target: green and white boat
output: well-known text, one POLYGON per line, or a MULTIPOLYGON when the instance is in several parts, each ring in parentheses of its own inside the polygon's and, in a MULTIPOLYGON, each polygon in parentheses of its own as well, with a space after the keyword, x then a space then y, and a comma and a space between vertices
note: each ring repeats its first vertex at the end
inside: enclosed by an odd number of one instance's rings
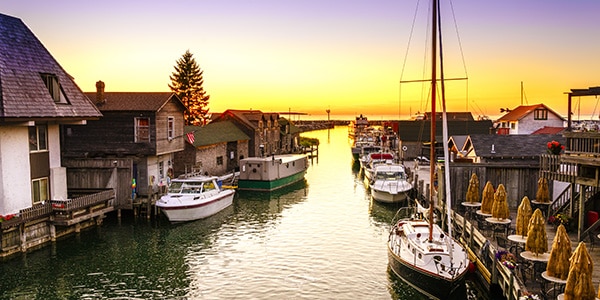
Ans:
POLYGON ((303 179, 309 164, 307 156, 302 154, 285 154, 281 155, 275 155, 263 157, 251 157, 240 160, 240 170, 238 182, 238 190, 263 191, 272 191, 290 185, 303 179))

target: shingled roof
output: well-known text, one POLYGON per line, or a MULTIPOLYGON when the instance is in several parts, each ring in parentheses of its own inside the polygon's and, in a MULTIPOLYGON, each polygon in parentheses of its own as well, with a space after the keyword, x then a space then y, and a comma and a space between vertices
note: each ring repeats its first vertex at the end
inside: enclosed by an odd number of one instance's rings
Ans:
POLYGON ((496 121, 516 121, 520 120, 528 115, 538 108, 543 108, 547 110, 555 115, 559 118, 564 120, 564 118, 550 108, 543 104, 534 104, 536 105, 523 106, 519 106, 514 109, 501 117, 496 121))
POLYGON ((242 140, 247 140, 251 139, 230 121, 223 121, 221 122, 212 122, 204 126, 184 126, 184 133, 194 132, 194 141, 193 145, 196 147, 201 146, 213 145, 218 143, 239 141, 242 140))
MULTIPOLYGON (((174 93, 170 92, 105 92, 100 102, 96 101, 96 105, 100 111, 158 111, 169 101, 171 97, 177 97, 174 93)), ((90 99, 96 99, 96 93, 86 92, 85 95, 90 99)), ((180 102, 179 98, 176 99, 180 102)))
POLYGON ((31 31, 20 19, 2 14, 0 14, 0 118, 8 120, 52 118, 77 119, 93 119, 103 116, 100 112, 82 92, 72 79, 31 31), (66 100, 65 104, 55 102, 42 78, 42 74, 48 74, 56 76, 66 100))
POLYGON ((548 134, 524 135, 506 135, 484 134, 477 134, 475 135, 470 135, 467 142, 465 143, 465 147, 472 145, 472 149, 464 149, 474 151, 476 156, 484 158, 526 158, 539 157, 539 155, 547 153, 547 143, 555 140, 564 145, 566 140, 562 135, 548 134))

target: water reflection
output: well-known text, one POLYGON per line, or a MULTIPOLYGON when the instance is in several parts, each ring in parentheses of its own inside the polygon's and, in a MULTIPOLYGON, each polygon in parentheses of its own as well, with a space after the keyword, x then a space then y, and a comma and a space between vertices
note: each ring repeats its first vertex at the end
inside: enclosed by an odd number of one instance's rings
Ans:
POLYGON ((373 203, 360 175, 354 167, 349 169, 348 164, 352 162, 346 127, 338 127, 332 130, 322 130, 303 134, 320 139, 319 160, 312 160, 304 181, 272 193, 238 192, 232 206, 209 218, 192 222, 172 224, 164 217, 150 220, 124 215, 121 221, 111 214, 99 229, 84 231, 77 235, 62 239, 52 246, 0 263, 0 299, 285 299, 419 299, 416 292, 389 275, 386 244, 390 222, 397 208, 373 203))

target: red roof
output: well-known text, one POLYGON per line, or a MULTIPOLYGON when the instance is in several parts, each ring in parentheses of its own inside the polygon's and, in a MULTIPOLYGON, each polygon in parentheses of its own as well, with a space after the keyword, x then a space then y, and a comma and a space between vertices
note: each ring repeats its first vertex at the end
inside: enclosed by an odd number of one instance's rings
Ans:
POLYGON ((539 129, 531 133, 532 134, 558 134, 562 132, 562 131, 566 129, 562 127, 554 127, 546 126, 544 127, 539 129))

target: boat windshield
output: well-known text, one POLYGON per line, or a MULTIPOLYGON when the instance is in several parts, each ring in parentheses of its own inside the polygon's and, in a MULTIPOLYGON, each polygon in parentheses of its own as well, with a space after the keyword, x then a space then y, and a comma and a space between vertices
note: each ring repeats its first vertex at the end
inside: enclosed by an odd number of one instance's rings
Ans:
MULTIPOLYGON (((172 182, 170 186, 169 187, 169 193, 181 193, 186 194, 197 193, 201 193, 203 190, 203 187, 207 187, 209 183, 210 184, 213 184, 210 182, 172 182)), ((205 188, 204 188, 205 191, 207 189, 205 188)))
POLYGON ((406 176, 404 172, 384 172, 380 173, 377 173, 376 179, 387 180, 395 180, 406 179, 406 176))

